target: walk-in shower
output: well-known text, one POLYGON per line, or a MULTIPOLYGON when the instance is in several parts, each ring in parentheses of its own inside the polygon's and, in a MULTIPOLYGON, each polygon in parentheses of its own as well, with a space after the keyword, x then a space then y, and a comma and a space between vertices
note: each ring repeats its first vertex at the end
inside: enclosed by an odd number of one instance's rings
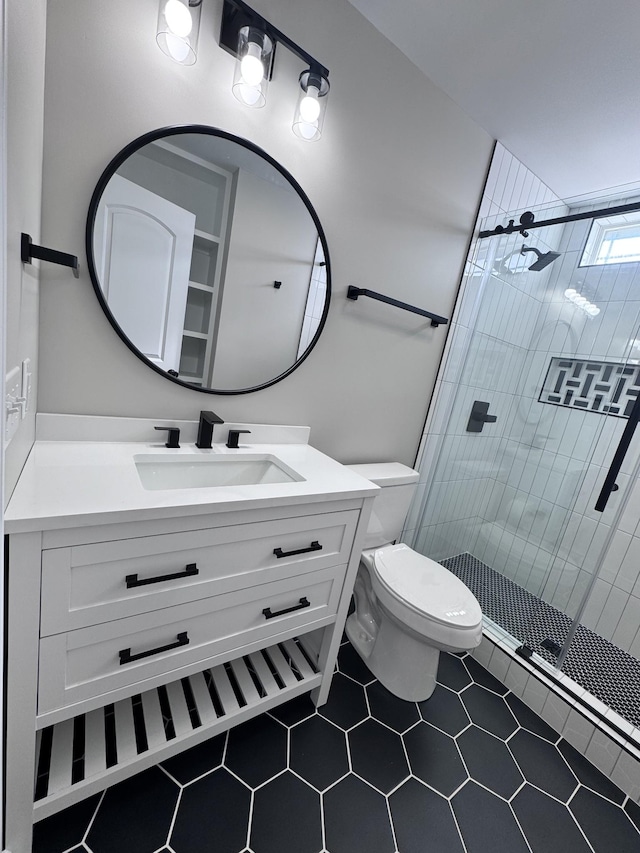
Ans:
POLYGON ((640 721, 640 444, 632 429, 640 417, 640 204, 636 198, 567 203, 551 198, 522 216, 494 205, 495 214, 483 220, 479 237, 472 245, 419 460, 422 490, 406 540, 418 551, 440 561, 462 578, 478 597, 490 628, 512 637, 520 654, 556 673, 563 672, 590 694, 601 718, 617 711, 625 731, 637 737, 640 721), (592 225, 596 208, 604 208, 611 215, 597 214, 604 262, 594 261, 592 225), (628 242, 625 257, 603 244, 637 237, 637 256, 628 242), (538 255, 532 266, 503 263, 504 259, 529 252, 538 255))

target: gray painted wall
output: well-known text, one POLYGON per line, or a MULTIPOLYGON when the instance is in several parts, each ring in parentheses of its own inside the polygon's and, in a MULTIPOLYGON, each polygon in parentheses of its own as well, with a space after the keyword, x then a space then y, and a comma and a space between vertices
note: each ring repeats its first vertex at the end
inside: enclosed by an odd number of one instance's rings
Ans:
POLYGON ((22 232, 30 234, 37 245, 40 241, 42 154, 43 137, 44 67, 46 0, 10 0, 6 5, 7 87, 7 300, 6 367, 7 372, 29 357, 34 368, 31 408, 5 452, 5 500, 9 498, 34 440, 37 380, 38 342, 38 308, 39 280, 38 263, 23 266, 20 259, 20 236, 22 232))
POLYGON ((433 329, 419 317, 368 300, 346 301, 346 289, 351 284, 379 290, 447 316, 451 313, 492 146, 491 139, 344 0, 254 0, 253 7, 330 68, 332 87, 322 141, 310 145, 299 141, 290 130, 301 63, 285 49, 279 49, 265 109, 245 109, 230 94, 234 59, 216 45, 222 0, 207 0, 203 5, 198 63, 186 69, 171 62, 154 44, 158 0, 112 0, 107 4, 57 0, 48 8, 43 205, 44 243, 80 255, 82 268, 79 281, 63 270, 42 268, 39 411, 130 416, 191 418, 202 408, 212 408, 227 420, 311 425, 311 443, 343 462, 391 459, 413 463, 446 334, 446 328, 433 329), (85 219, 93 187, 107 163, 127 142, 154 128, 185 123, 208 123, 247 138, 281 162, 301 184, 314 205, 326 231, 333 271, 333 300, 326 328, 314 352, 293 375, 269 389, 242 396, 210 396, 174 385, 149 369, 126 349, 102 314, 89 280, 83 248, 85 219))

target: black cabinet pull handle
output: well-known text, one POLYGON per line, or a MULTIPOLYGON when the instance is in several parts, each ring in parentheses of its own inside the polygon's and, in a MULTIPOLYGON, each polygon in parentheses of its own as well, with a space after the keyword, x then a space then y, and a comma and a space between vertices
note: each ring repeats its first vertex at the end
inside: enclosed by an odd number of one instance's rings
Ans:
POLYGON ((278 559, 281 558, 300 554, 322 550, 322 547, 317 540, 314 540, 309 547, 285 552, 280 548, 275 548, 273 552, 278 559))
POLYGON ((125 576, 126 585, 128 589, 140 586, 157 583, 169 580, 175 580, 200 574, 196 563, 186 565, 184 571, 158 576, 139 579, 137 573, 125 576))
POLYGON ((265 608, 261 611, 267 620, 278 616, 306 608, 310 606, 310 602, 305 596, 299 599, 299 603, 291 607, 280 610, 281 611, 272 612, 270 607, 265 608))
POLYGON ((147 657, 184 646, 190 643, 187 632, 182 632, 177 635, 176 642, 160 647, 146 651, 132 654, 130 648, 119 651, 119 663, 122 665, 147 657))

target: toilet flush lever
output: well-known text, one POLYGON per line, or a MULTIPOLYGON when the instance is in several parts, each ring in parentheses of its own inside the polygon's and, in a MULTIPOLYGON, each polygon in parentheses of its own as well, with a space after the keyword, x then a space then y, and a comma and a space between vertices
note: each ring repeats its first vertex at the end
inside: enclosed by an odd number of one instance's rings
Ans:
POLYGON ((475 400, 473 404, 469 419, 467 424, 466 431, 478 433, 482 432, 485 423, 494 423, 498 418, 494 415, 489 415, 488 410, 491 403, 475 400))

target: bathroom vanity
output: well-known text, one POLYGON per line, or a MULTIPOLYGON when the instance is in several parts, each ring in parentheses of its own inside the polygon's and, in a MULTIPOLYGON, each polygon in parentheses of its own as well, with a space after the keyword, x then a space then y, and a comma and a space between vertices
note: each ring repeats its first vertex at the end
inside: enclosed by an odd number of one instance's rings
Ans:
POLYGON ((184 422, 180 449, 169 449, 157 441, 151 422, 133 421, 123 427, 118 420, 39 415, 39 435, 7 510, 5 528, 8 535, 8 646, 6 788, 7 848, 13 853, 30 853, 32 823, 307 690, 318 705, 327 699, 371 506, 377 487, 307 444, 308 429, 233 425, 251 430, 250 442, 229 450, 224 443, 230 424, 217 428, 211 450, 197 450, 189 436, 195 425, 184 422), (148 435, 150 440, 106 440, 112 420, 116 434, 148 435), (89 440, 97 426, 103 440, 89 440))

